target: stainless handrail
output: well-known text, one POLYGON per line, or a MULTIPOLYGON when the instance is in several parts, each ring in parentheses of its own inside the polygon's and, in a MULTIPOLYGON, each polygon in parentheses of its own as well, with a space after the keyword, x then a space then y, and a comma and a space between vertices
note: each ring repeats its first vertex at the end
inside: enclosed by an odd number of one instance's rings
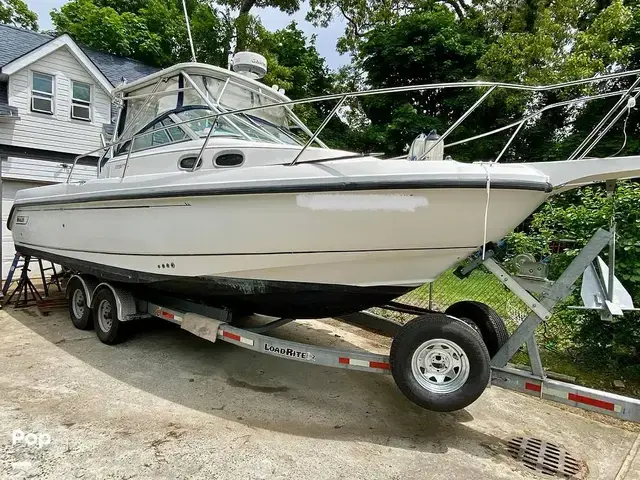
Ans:
POLYGON ((297 160, 301 157, 303 153, 313 142, 321 132, 338 110, 347 98, 347 95, 343 95, 331 111, 325 118, 321 124, 318 128, 308 140, 303 147, 290 164, 291 167, 296 164, 297 160))
MULTIPOLYGON (((542 92, 555 90, 572 86, 591 84, 617 78, 621 78, 635 75, 640 77, 640 69, 621 72, 548 85, 522 85, 503 82, 472 81, 466 82, 452 82, 436 84, 426 84, 385 88, 326 95, 295 100, 291 100, 265 105, 246 107, 234 110, 216 112, 209 115, 202 116, 198 120, 213 118, 218 119, 222 117, 271 108, 313 103, 330 100, 340 100, 327 116, 319 127, 301 149, 290 165, 295 165, 300 156, 314 140, 334 115, 346 99, 380 94, 451 88, 466 88, 489 87, 489 89, 472 108, 473 110, 488 97, 490 93, 497 88, 534 92, 542 92)), ((449 147, 481 138, 518 126, 517 133, 523 124, 547 109, 570 104, 618 95, 628 95, 634 90, 640 78, 629 89, 584 97, 547 106, 542 108, 518 121, 491 131, 462 140, 448 144, 449 147)), ((132 142, 130 146, 127 158, 127 163, 137 134, 128 139, 116 141, 76 157, 67 179, 69 183, 74 167, 79 159, 129 140, 132 142)), ((193 118, 154 130, 157 132, 195 121, 193 118)), ((202 96, 199 89, 186 73, 181 71, 196 90, 202 96)), ((471 112, 467 110, 461 119, 457 119, 456 126, 471 112)), ((608 127, 607 131, 620 117, 620 113, 608 127)), ((499 158, 505 153, 506 147, 500 154, 499 158)), ((203 98, 207 104, 212 103, 203 98)), ((205 149, 201 148, 200 156, 205 149)), ((597 136, 596 143, 601 138, 597 136)), ((507 146, 512 142, 512 137, 507 146)), ((207 138, 211 136, 211 130, 207 138)))
MULTIPOLYGON (((628 107, 622 108, 619 112, 609 123, 598 135, 592 142, 592 143, 587 146, 585 150, 578 158, 580 160, 586 157, 591 151, 608 132, 613 126, 624 114, 628 107)), ((640 90, 632 97, 630 99, 636 100, 640 95, 640 90)))
POLYGON ((426 158, 429 153, 439 144, 443 142, 472 112, 488 98, 497 87, 493 86, 486 91, 470 108, 449 127, 440 137, 437 141, 432 144, 417 160, 422 160, 426 158))
POLYGON ((547 105, 524 117, 518 120, 506 125, 487 132, 470 137, 447 144, 447 147, 450 147, 466 143, 513 128, 513 127, 526 122, 536 117, 545 111, 555 108, 568 105, 591 101, 592 100, 606 98, 625 94, 626 90, 619 91, 609 92, 602 94, 579 97, 575 99, 555 103, 547 105))
POLYGON ((577 157, 582 149, 588 146, 589 143, 597 132, 606 122, 617 109, 621 106, 624 101, 640 82, 640 75, 631 86, 609 111, 592 130, 589 134, 572 153, 567 159, 573 159, 577 157))

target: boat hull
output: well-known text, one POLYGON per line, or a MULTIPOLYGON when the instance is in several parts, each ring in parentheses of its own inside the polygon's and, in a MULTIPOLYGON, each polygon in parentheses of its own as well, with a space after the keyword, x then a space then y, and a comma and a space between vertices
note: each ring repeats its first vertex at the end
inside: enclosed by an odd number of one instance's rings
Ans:
POLYGON ((11 223, 16 249, 111 281, 126 283, 143 292, 161 292, 183 296, 215 305, 248 310, 276 316, 313 317, 342 314, 385 303, 411 289, 431 280, 486 242, 501 239, 548 197, 542 190, 492 188, 485 231, 486 190, 482 188, 455 188, 397 189, 350 192, 306 192, 194 196, 33 205, 16 205, 11 223))
POLYGON ((76 258, 62 256, 21 246, 16 247, 24 255, 37 256, 65 266, 74 271, 95 276, 116 285, 120 285, 143 299, 160 302, 160 296, 167 295, 218 307, 225 307, 243 313, 260 313, 266 315, 289 318, 315 318, 337 316, 384 304, 410 290, 414 287, 392 286, 364 287, 303 282, 290 282, 209 276, 177 276, 145 273, 83 261, 76 258))

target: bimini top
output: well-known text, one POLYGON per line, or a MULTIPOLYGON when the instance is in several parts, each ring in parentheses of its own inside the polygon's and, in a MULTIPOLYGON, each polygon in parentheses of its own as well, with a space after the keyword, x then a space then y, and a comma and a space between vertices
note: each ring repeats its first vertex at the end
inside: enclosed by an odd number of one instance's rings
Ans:
POLYGON ((203 75, 220 79, 224 81, 228 78, 231 82, 254 89, 278 102, 286 102, 291 100, 287 97, 270 87, 262 83, 230 70, 207 64, 194 62, 186 62, 171 66, 159 71, 141 78, 131 83, 123 84, 114 89, 114 94, 121 93, 125 95, 144 87, 157 83, 159 79, 172 77, 178 75, 180 71, 184 72, 191 75, 203 75))

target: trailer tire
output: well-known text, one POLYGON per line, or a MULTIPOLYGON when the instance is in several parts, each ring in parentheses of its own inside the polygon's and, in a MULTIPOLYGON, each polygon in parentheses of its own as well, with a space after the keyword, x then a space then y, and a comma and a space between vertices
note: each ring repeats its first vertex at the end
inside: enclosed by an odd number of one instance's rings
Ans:
POLYGON ((462 319, 467 319, 473 322, 478 328, 489 353, 492 358, 502 347, 507 341, 509 337, 504 321, 493 309, 484 303, 473 301, 462 301, 449 306, 444 313, 462 319))
POLYGON ((75 327, 82 330, 88 330, 94 327, 92 311, 90 307, 87 303, 87 293, 81 281, 74 277, 67 286, 66 291, 68 300, 69 314, 72 322, 75 327))
POLYGON ((103 287, 95 295, 93 301, 93 313, 96 333, 101 342, 109 345, 113 345, 124 341, 124 324, 117 318, 117 306, 115 296, 109 288, 103 287))
POLYGON ((489 382, 490 370, 490 358, 486 347, 481 337, 471 326, 456 318, 442 314, 431 313, 417 317, 402 327, 392 343, 390 354, 391 371, 396 384, 403 393, 414 403, 429 410, 444 412, 462 409, 475 401, 483 392, 489 382))

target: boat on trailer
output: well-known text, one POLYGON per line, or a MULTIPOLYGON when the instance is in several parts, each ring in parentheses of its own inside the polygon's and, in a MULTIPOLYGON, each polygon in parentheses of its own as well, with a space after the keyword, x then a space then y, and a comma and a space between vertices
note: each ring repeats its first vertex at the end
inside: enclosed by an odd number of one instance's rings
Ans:
MULTIPOLYGON (((75 273, 67 288, 71 318, 79 329, 95 325, 99 338, 107 344, 122 340, 123 322, 150 315, 168 319, 185 318, 183 328, 213 340, 219 337, 247 345, 250 340, 231 328, 232 319, 249 312, 276 317, 268 329, 295 319, 341 316, 390 303, 393 299, 433 279, 475 251, 503 238, 553 194, 591 183, 640 176, 640 157, 586 158, 591 149, 623 114, 625 103, 640 96, 638 70, 541 87, 479 82, 424 85, 345 93, 292 101, 276 88, 267 87, 250 76, 195 62, 176 65, 114 90, 120 107, 113 141, 101 149, 76 157, 76 163, 91 155, 99 155, 97 179, 73 182, 73 167, 66 183, 18 191, 8 222, 18 253, 59 263, 75 273), (543 111, 568 105, 566 101, 542 108, 505 127, 448 145, 454 145, 513 128, 513 134, 494 162, 462 163, 442 155, 446 137, 498 88, 541 92, 627 76, 637 76, 631 88, 574 99, 576 103, 617 96, 618 103, 567 161, 517 164, 498 162, 523 125, 543 111), (441 88, 486 88, 486 93, 440 137, 418 137, 406 157, 388 159, 329 148, 318 136, 349 97, 441 88), (294 104, 336 100, 334 108, 314 133, 292 112, 294 104), (187 308, 162 308, 160 304, 187 302, 187 308), (207 316, 210 308, 227 313, 207 316)), ((504 347, 508 333, 499 317, 486 305, 464 302, 441 313, 413 311, 418 317, 397 331, 388 360, 363 356, 346 357, 348 367, 391 371, 398 386, 414 403, 436 410, 454 410, 468 405, 480 395, 489 381, 490 359, 504 347)), ((319 356, 293 345, 298 360, 313 361, 319 356)), ((345 361, 332 359, 321 364, 344 367, 345 361)), ((244 73, 255 70, 238 63, 244 73)))
MULTIPOLYGON (((430 281, 484 244, 502 239, 554 193, 589 182, 639 176, 640 160, 636 157, 519 164, 492 162, 465 163, 439 158, 435 161, 388 160, 329 148, 294 115, 291 105, 328 98, 291 101, 280 92, 243 75, 209 65, 192 63, 176 65, 116 89, 121 106, 114 142, 104 150, 96 180, 74 182, 72 169, 67 183, 19 191, 8 222, 17 250, 139 290, 186 295, 199 302, 277 316, 298 318, 337 315, 381 305, 418 286, 430 281)), ((443 87, 489 88, 478 104, 500 85, 482 82, 463 84, 411 86, 412 90, 443 87)), ((403 88, 335 95, 338 107, 348 97, 387 93, 403 88)))

